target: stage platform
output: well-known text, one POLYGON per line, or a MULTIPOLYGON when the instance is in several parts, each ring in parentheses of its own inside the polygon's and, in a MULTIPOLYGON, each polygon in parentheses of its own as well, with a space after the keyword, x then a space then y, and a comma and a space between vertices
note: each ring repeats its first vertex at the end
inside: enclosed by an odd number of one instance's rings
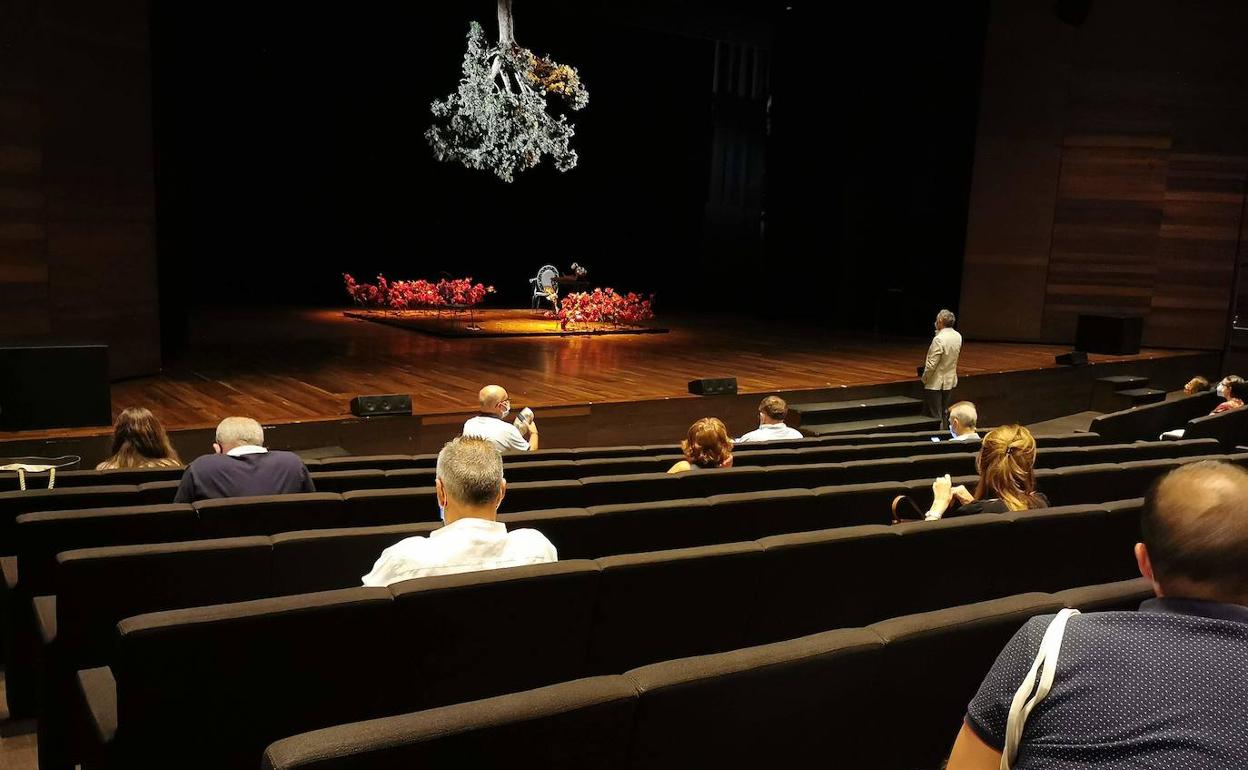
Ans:
MULTIPOLYGON (((192 457, 208 449, 212 428, 224 415, 252 415, 269 427, 270 446, 301 449, 337 445, 354 452, 425 452, 442 444, 475 409, 476 392, 486 382, 507 386, 515 405, 536 409, 544 447, 676 441, 694 418, 710 414, 724 418, 735 433, 752 428, 760 395, 777 392, 790 400, 831 400, 919 393, 914 367, 922 363, 929 339, 833 334, 800 323, 759 321, 747 316, 663 315, 659 320, 671 333, 644 335, 447 339, 343 316, 344 309, 223 311, 193 319, 189 351, 158 375, 113 384, 113 408, 146 405, 174 432, 178 449, 192 457), (357 394, 411 393, 415 416, 364 420, 349 416, 349 400, 357 394), (703 398, 686 394, 690 378, 737 376, 741 395, 703 398)), ((1133 357, 1091 356, 1091 367, 1058 367, 1053 360, 1066 346, 967 341, 960 358, 962 383, 954 395, 979 402, 982 422, 1035 422, 1087 410, 1091 379, 1112 374, 1144 374, 1159 387, 1172 390, 1194 374, 1219 375, 1220 353, 1148 349, 1133 357)), ((57 453, 102 454, 109 430, 102 428, 0 434, 0 455, 57 453)))
POLYGON ((449 338, 477 338, 628 335, 668 333, 668 329, 654 324, 636 325, 619 325, 575 323, 563 328, 558 319, 546 316, 544 310, 518 309, 479 308, 472 310, 415 310, 395 311, 368 309, 345 310, 344 315, 350 318, 369 321, 430 335, 449 338))

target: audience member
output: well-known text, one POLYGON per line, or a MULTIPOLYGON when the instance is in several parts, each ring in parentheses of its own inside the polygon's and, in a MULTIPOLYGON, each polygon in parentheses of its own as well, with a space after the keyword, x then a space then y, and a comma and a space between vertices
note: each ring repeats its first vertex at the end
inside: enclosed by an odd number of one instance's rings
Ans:
POLYGON ((1245 403, 1244 399, 1248 397, 1248 390, 1245 386, 1245 381, 1237 375, 1228 375, 1219 384, 1216 391, 1218 396, 1224 398, 1223 402, 1219 404, 1211 411, 1209 415, 1216 415, 1234 409, 1242 407, 1245 403))
POLYGON ((943 517, 955 498, 960 504, 957 515, 968 515, 976 513, 998 513, 1046 507, 1050 504, 1044 495, 1036 491, 1034 468, 1036 449, 1035 439, 1027 428, 1017 425, 1009 425, 994 429, 983 438, 976 464, 980 479, 973 495, 963 486, 952 487, 949 474, 939 478, 933 484, 934 503, 924 517, 930 521, 943 517))
POLYGON ((496 520, 497 510, 505 494, 502 457, 491 442, 483 439, 459 437, 447 443, 438 455, 436 469, 436 494, 444 526, 428 535, 408 538, 384 550, 370 573, 361 579, 365 586, 381 586, 413 578, 552 562, 557 560, 556 548, 538 530, 522 528, 508 533, 505 525, 496 520))
POLYGON ((186 468, 175 497, 175 502, 184 503, 206 499, 311 492, 316 491, 306 466, 295 453, 283 451, 271 451, 265 448, 263 430, 258 421, 245 417, 228 417, 219 424, 215 432, 214 454, 199 457, 186 468))
POLYGON ((667 472, 671 474, 689 471, 695 468, 716 468, 732 466, 732 442, 722 421, 716 418, 702 418, 693 423, 689 429, 687 438, 680 444, 685 458, 674 464, 667 472))
POLYGON ((977 409, 971 401, 960 401, 950 406, 948 419, 951 440, 958 441, 980 440, 980 436, 977 432, 977 409))
POLYGON ((132 407, 123 410, 116 419, 110 456, 96 466, 96 470, 140 468, 181 467, 182 462, 174 449, 162 424, 146 407, 132 407))
POLYGON ((924 389, 923 414, 940 419, 942 428, 946 426, 946 416, 951 400, 951 390, 957 386, 957 367, 963 337, 954 329, 957 319, 951 311, 944 309, 938 313, 935 323, 935 335, 929 347, 921 378, 924 389))
POLYGON ((735 444, 752 443, 802 438, 802 434, 797 430, 786 425, 785 420, 787 416, 787 404, 782 398, 773 395, 765 398, 760 402, 758 410, 759 416, 759 427, 735 440, 735 444))
POLYGON ((471 418, 465 422, 462 433, 465 437, 486 439, 500 452, 507 450, 532 451, 539 449, 539 432, 534 420, 519 421, 517 426, 504 421, 512 409, 507 391, 499 385, 487 385, 478 392, 480 415, 471 418), (527 440, 522 432, 521 428, 529 435, 527 440))
POLYGON ((1189 396, 1208 391, 1210 388, 1210 384, 1208 380, 1202 376, 1196 376, 1187 382, 1183 389, 1184 394, 1189 396))
POLYGON ((1048 659, 1043 668, 1056 672, 1049 692, 1025 712, 1025 728, 1014 731, 1015 746, 1007 747, 1007 726, 1014 702, 1032 696, 1025 684, 1053 615, 1033 618, 1006 645, 970 703, 947 770, 997 770, 1001 768, 1248 768, 1248 741, 1243 730, 1248 717, 1248 556, 1248 471, 1229 464, 1207 461, 1183 466, 1164 477, 1147 495, 1141 519, 1142 541, 1134 547, 1139 570, 1151 584, 1156 597, 1143 603, 1138 612, 1099 612, 1070 616, 1054 660, 1048 659))

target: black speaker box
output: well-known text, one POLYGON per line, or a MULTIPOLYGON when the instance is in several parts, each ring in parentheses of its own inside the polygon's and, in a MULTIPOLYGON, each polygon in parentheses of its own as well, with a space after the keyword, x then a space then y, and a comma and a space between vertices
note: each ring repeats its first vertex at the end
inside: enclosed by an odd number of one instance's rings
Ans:
POLYGON ((1058 365, 1075 366, 1080 366, 1087 365, 1088 361, 1087 353, 1079 350, 1068 353, 1062 354, 1055 356, 1055 361, 1058 365))
POLYGON ((388 394, 384 395, 364 395, 353 398, 350 403, 351 413, 356 416, 367 417, 389 415, 411 415, 412 411, 411 397, 407 394, 388 394))
POLYGON ((108 347, 104 345, 0 345, 0 430, 12 431, 70 427, 104 426, 112 423, 108 366, 108 347))
POLYGON ((689 381, 688 386, 688 393, 705 396, 716 395, 733 395, 737 393, 737 379, 733 377, 722 377, 718 378, 702 378, 689 381))
POLYGON ((1133 355, 1139 353, 1144 319, 1140 316, 1097 315, 1082 314, 1078 317, 1075 348, 1085 352, 1116 355, 1133 355))

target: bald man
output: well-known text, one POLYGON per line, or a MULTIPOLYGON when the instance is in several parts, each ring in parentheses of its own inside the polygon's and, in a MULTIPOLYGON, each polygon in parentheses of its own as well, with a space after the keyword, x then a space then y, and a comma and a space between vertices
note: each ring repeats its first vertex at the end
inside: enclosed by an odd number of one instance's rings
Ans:
MULTIPOLYGON (((1226 463, 1207 461, 1186 465, 1168 474, 1149 491, 1141 517, 1142 540, 1134 549, 1141 574, 1150 581, 1157 598, 1144 602, 1138 612, 1086 613, 1070 618, 1062 639, 1052 691, 1029 713, 1013 766, 1017 770, 1048 768, 1248 768, 1248 599, 1248 471, 1226 463)), ((947 766, 949 770, 999 770, 1011 702, 1036 658, 1041 640, 1053 616, 1030 619, 1001 653, 970 705, 947 766)))
POLYGON ((508 450, 527 451, 538 450, 539 438, 537 426, 533 420, 521 424, 528 435, 527 441, 519 427, 504 421, 512 408, 507 391, 499 385, 486 385, 478 393, 480 414, 465 421, 462 436, 489 440, 500 452, 508 450))

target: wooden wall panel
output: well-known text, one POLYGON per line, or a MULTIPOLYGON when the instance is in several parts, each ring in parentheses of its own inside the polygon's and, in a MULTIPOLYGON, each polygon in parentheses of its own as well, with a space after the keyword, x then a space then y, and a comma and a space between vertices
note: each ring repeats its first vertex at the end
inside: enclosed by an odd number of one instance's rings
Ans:
POLYGON ((1166 183, 1167 141, 1150 137, 1072 136, 1064 149, 1054 217, 1045 293, 1043 339, 1054 341, 1070 340, 1074 336, 1078 314, 1101 312, 1144 314, 1149 308, 1156 278, 1158 241, 1166 183))
POLYGON ((1240 223, 1244 199, 1244 159, 1248 154, 1248 52, 1241 35, 1248 26, 1248 3, 1165 0, 1098 0, 1082 26, 1061 25, 1047 0, 993 0, 962 292, 962 329, 979 338, 1072 342, 1079 312, 1134 312, 1145 316, 1144 344, 1222 349, 1226 337, 1240 223), (1056 185, 1024 160, 1043 157, 1045 142, 1061 160, 1056 185), (1038 121, 1021 120, 1032 100, 1051 109, 1038 121), (1054 42, 1054 26, 1069 31, 1068 45, 1054 42), (1047 216, 1050 226, 1041 232, 1034 224, 1047 216), (1065 96, 1059 101, 1049 96, 1056 88, 1065 96), (1037 49, 1049 56, 1032 62, 1037 49))
POLYGON ((1228 313, 1231 307, 1248 165, 1248 158, 1176 153, 1169 157, 1154 290, 1144 330, 1144 344, 1155 346, 1221 348, 1226 342, 1228 313))

